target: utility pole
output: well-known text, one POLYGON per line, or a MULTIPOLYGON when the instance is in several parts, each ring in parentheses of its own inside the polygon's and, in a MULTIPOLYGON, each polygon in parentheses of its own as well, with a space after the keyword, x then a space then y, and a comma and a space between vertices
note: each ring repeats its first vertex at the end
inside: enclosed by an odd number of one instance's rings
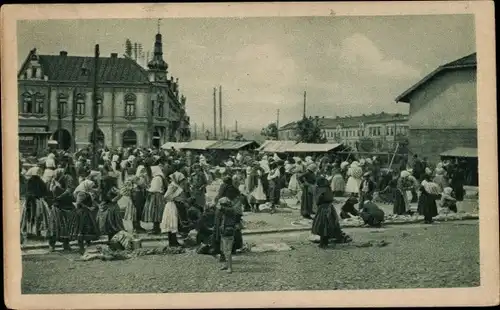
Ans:
POLYGON ((195 122, 194 127, 194 134, 196 140, 197 138, 197 125, 195 122))
POLYGON ((57 98, 58 102, 57 103, 57 108, 58 122, 57 126, 58 130, 57 131, 58 135, 57 138, 58 148, 61 148, 62 146, 62 137, 63 139, 62 132, 62 109, 62 103, 60 98, 57 98))
POLYGON ((99 63, 98 65, 99 57, 99 44, 95 44, 95 49, 94 74, 93 85, 93 135, 92 139, 93 149, 93 169, 97 169, 98 167, 97 141, 98 141, 98 116, 97 93, 98 89, 97 84, 98 73, 99 63))
POLYGON ((201 131, 202 137, 205 135, 205 126, 203 122, 202 125, 201 131))
POLYGON ((73 137, 72 150, 74 154, 76 151, 76 107, 76 96, 77 94, 76 87, 73 92, 72 103, 72 116, 71 114, 72 120, 71 118, 72 124, 72 139, 73 137))
POLYGON ((277 113, 277 117, 276 126, 279 131, 279 117, 280 111, 278 108, 277 113))
POLYGON ((235 132, 238 132, 238 122, 236 119, 235 124, 235 132))
POLYGON ((304 91, 304 95, 303 108, 303 117, 306 118, 306 91, 304 91))
POLYGON ((214 86, 213 91, 213 123, 214 129, 213 133, 214 139, 217 139, 217 126, 216 117, 217 111, 216 94, 216 89, 214 86))
MULTIPOLYGON (((222 129, 222 88, 223 87, 219 86, 219 129, 222 134, 223 127, 222 129)), ((225 129, 224 130, 225 132, 225 129)))

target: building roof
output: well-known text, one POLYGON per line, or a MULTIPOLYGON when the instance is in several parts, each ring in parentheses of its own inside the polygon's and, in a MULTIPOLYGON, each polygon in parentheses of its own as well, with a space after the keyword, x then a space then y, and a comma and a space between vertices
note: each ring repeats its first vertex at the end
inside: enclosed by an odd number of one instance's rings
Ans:
POLYGON ((326 143, 322 144, 308 143, 298 143, 298 144, 291 146, 288 150, 287 148, 287 152, 294 153, 321 153, 331 151, 343 145, 341 144, 334 144, 326 143))
POLYGON ((286 140, 285 141, 279 140, 266 140, 259 148, 258 150, 260 151, 274 153, 281 153, 288 152, 286 151, 298 142, 286 140))
POLYGON ((478 156, 477 148, 458 147, 444 152, 440 154, 440 156, 445 157, 454 157, 473 158, 477 158, 478 156))
MULTIPOLYGON (((93 81, 94 73, 94 57, 84 56, 70 56, 66 54, 58 55, 36 55, 43 70, 43 74, 47 76, 49 80, 56 81, 81 82, 93 81), (84 67, 87 73, 82 75, 84 67)), ((123 83, 144 84, 149 83, 147 71, 138 64, 132 58, 119 58, 116 54, 116 57, 99 57, 99 64, 98 81, 106 83, 123 83)), ((22 66, 19 72, 18 77, 23 73, 27 66, 30 59, 36 52, 35 48, 29 54, 22 66)))
POLYGON ((253 141, 241 141, 225 140, 221 140, 223 141, 219 141, 214 144, 207 147, 207 149, 228 150, 238 150, 246 146, 253 144, 257 147, 260 145, 257 142, 253 141))
POLYGON ((209 147, 213 145, 219 141, 213 140, 193 140, 185 144, 183 147, 183 149, 192 150, 205 150, 209 147))
MULTIPOLYGON (((324 129, 335 129, 339 125, 342 127, 358 127, 362 123, 366 124, 381 123, 393 122, 408 121, 408 115, 396 113, 389 113, 381 112, 383 113, 354 116, 343 117, 329 118, 318 118, 319 126, 324 129)), ((288 130, 295 129, 297 125, 297 122, 293 122, 283 126, 278 130, 288 130)))
POLYGON ((408 103, 412 94, 418 89, 428 82, 433 78, 444 71, 468 68, 476 68, 477 64, 477 60, 476 53, 474 53, 443 65, 439 67, 430 73, 414 85, 400 95, 394 100, 397 102, 404 102, 408 103))

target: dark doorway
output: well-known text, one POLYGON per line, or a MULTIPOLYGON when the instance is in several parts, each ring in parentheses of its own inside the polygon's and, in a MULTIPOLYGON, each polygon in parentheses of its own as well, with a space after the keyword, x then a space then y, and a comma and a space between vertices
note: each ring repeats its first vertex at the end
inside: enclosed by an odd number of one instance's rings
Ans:
POLYGON ((161 139, 160 139, 161 137, 159 132, 155 131, 153 134, 152 143, 153 147, 158 148, 160 147, 160 143, 161 139))
MULTIPOLYGON (((103 132, 99 129, 97 131, 97 148, 99 149, 104 148, 105 144, 105 137, 103 132)), ((93 142, 94 134, 92 131, 89 137, 89 141, 92 145, 93 142)))
POLYGON ((125 147, 133 147, 137 146, 137 134, 132 130, 128 130, 124 132, 122 136, 122 146, 125 147))
POLYGON ((55 131, 51 139, 57 141, 59 150, 60 149, 67 150, 71 148, 72 144, 72 139, 71 135, 68 130, 62 129, 60 129, 55 131))

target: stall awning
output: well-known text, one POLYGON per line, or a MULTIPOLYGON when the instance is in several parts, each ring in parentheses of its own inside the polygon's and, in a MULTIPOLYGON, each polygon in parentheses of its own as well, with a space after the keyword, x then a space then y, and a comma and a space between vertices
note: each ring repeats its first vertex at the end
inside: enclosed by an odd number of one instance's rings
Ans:
POLYGON ((193 140, 191 141, 186 143, 186 145, 184 145, 183 149, 190 150, 205 150, 210 146, 218 142, 219 141, 213 140, 193 140))
POLYGON ((440 154, 440 156, 445 157, 454 157, 473 158, 477 158, 478 156, 477 152, 477 148, 458 147, 451 150, 446 151, 440 154))
POLYGON ((327 143, 323 144, 307 143, 299 143, 287 149, 287 152, 294 153, 317 153, 328 152, 333 150, 341 146, 343 144, 331 144, 327 143))
POLYGON ((212 145, 206 148, 208 149, 223 150, 238 150, 242 148, 253 144, 256 148, 259 146, 257 142, 253 141, 231 141, 227 140, 225 141, 219 141, 212 145))
POLYGON ((184 148, 188 142, 167 142, 160 147, 165 150, 170 150, 173 148, 176 150, 180 150, 184 148))
POLYGON ((287 150, 297 144, 296 143, 295 141, 291 141, 285 140, 286 141, 276 140, 266 140, 260 147, 258 150, 260 151, 274 153, 282 153, 287 152, 287 150))

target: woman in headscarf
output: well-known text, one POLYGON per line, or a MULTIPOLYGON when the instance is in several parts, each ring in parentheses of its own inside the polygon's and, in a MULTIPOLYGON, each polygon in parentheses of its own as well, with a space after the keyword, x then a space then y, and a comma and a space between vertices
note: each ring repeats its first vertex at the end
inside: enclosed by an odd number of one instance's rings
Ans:
POLYGON ((359 189, 362 181, 363 171, 361 167, 359 165, 357 161, 353 161, 350 166, 348 170, 347 175, 349 176, 346 185, 345 191, 348 193, 352 194, 359 195, 359 189))
POLYGON ((393 210, 393 214, 400 215, 406 214, 410 208, 410 201, 411 201, 408 197, 408 192, 410 192, 413 186, 413 182, 410 178, 411 174, 409 171, 404 170, 400 172, 400 176, 397 181, 397 184, 395 193, 393 210))
POLYGON ((316 187, 316 174, 317 166, 313 163, 308 166, 305 173, 299 177, 299 181, 301 185, 302 194, 301 201, 301 216, 307 219, 311 219, 311 215, 315 212, 313 212, 316 187))
POLYGON ((262 167, 261 182, 266 196, 266 200, 269 200, 269 195, 268 197, 269 191, 269 187, 268 178, 267 178, 270 171, 270 163, 267 156, 265 155, 261 158, 260 165, 261 169, 262 167))
POLYGON ((351 238, 344 234, 341 229, 338 215, 333 204, 334 196, 327 179, 323 177, 320 177, 317 182, 317 194, 316 192, 318 211, 312 223, 312 234, 320 236, 319 248, 327 248, 330 239, 335 238, 338 243, 351 242, 351 238))
MULTIPOLYGON (((230 177, 225 177, 220 187, 217 195, 214 200, 216 206, 222 198, 227 198, 232 204, 237 213, 240 217, 243 215, 242 204, 239 200, 241 197, 239 190, 234 186, 230 177)), ((216 218, 215 226, 214 254, 220 253, 220 260, 225 262, 226 258, 225 255, 221 251, 221 233, 220 228, 222 220, 222 214, 220 211, 220 206, 216 209, 215 220, 216 218)), ((242 247, 243 243, 241 229, 236 229, 234 237, 234 243, 232 248, 233 252, 242 247)))
POLYGON ((263 174, 263 170, 258 163, 254 163, 251 171, 250 178, 249 193, 249 198, 248 200, 253 212, 259 212, 259 205, 266 202, 266 197, 262 183, 261 179, 263 174))
POLYGON ((101 190, 101 202, 98 209, 96 222, 99 228, 100 235, 104 235, 108 236, 108 242, 112 239, 114 235, 120 231, 125 230, 121 214, 120 209, 117 203, 118 199, 120 198, 118 194, 119 192, 114 181, 105 178, 102 185, 101 190))
POLYGON ((433 217, 438 216, 436 200, 440 199, 440 191, 439 186, 431 181, 431 176, 426 175, 424 180, 422 182, 420 189, 421 194, 419 198, 418 205, 422 215, 424 216, 424 222, 431 225, 433 217))
POLYGON ((48 234, 50 251, 54 251, 56 242, 63 242, 63 250, 70 250, 69 242, 72 241, 70 230, 70 225, 74 218, 75 214, 75 207, 73 203, 73 179, 71 175, 65 173, 65 169, 57 169, 51 182, 49 188, 51 195, 51 202, 52 208, 50 209, 48 225, 48 234))
POLYGON ((185 176, 180 172, 176 172, 170 175, 170 182, 167 190, 164 196, 164 201, 166 202, 160 226, 162 232, 168 234, 168 240, 169 246, 173 247, 180 246, 177 239, 177 234, 179 231, 179 226, 182 225, 179 215, 180 208, 185 208, 185 203, 187 198, 184 191, 184 183, 186 180, 185 176))
POLYGON ((147 196, 142 218, 143 222, 153 222, 153 227, 152 234, 161 234, 160 224, 162 220, 164 205, 163 196, 165 192, 166 185, 164 179, 163 172, 159 166, 152 166, 151 169, 152 174, 152 178, 151 183, 147 191, 147 196))
POLYGON ((98 189, 97 185, 92 181, 87 179, 80 183, 74 191, 73 195, 76 199, 76 203, 75 216, 70 226, 70 238, 78 240, 79 250, 82 255, 85 251, 84 245, 85 241, 89 246, 91 241, 99 240, 99 230, 96 221, 96 213, 97 209, 94 200, 97 196, 96 192, 98 189))
POLYGON ((332 174, 332 178, 330 186, 335 197, 340 197, 344 194, 345 188, 345 182, 341 172, 341 169, 339 168, 337 163, 334 163, 333 165, 332 174))
POLYGON ((130 220, 132 220, 133 228, 136 233, 143 233, 147 231, 142 227, 140 223, 142 219, 144 208, 146 202, 147 194, 147 188, 150 183, 151 178, 149 176, 147 172, 147 168, 144 166, 139 166, 137 170, 134 178, 132 178, 133 182, 132 181, 131 197, 134 212, 129 216, 130 220))
POLYGON ((280 184, 280 180, 281 176, 279 167, 277 163, 273 163, 270 165, 271 171, 268 175, 269 188, 269 192, 268 196, 271 204, 271 212, 274 212, 275 208, 279 206, 280 200, 280 191, 281 189, 280 184))
POLYGON ((47 156, 47 157, 45 161, 45 167, 42 178, 43 180, 46 184, 50 184, 55 172, 56 166, 55 154, 51 153, 47 156))
POLYGON ((205 174, 202 170, 200 164, 196 163, 192 166, 193 172, 191 175, 191 179, 190 183, 191 189, 191 194, 194 199, 194 203, 201 211, 205 208, 206 202, 206 194, 207 180, 205 174))
POLYGON ((227 197, 223 197, 218 202, 217 208, 219 213, 218 229, 220 242, 221 242, 221 258, 224 257, 223 261, 227 262, 220 270, 227 270, 228 274, 232 272, 232 256, 235 242, 237 242, 236 232, 240 230, 241 218, 241 213, 237 206, 227 197))
POLYGON ((302 164, 302 160, 298 157, 294 157, 295 164, 292 170, 293 175, 291 177, 288 185, 288 189, 292 192, 291 193, 297 197, 297 203, 300 204, 301 198, 301 187, 300 183, 298 179, 305 171, 304 165, 302 164))
POLYGON ((21 223, 21 231, 27 238, 31 238, 35 236, 39 238, 41 237, 41 231, 47 227, 50 209, 46 201, 49 194, 47 186, 40 176, 40 168, 36 166, 31 168, 26 172, 25 177, 27 178, 26 185, 26 194, 24 202, 22 206, 21 223))
POLYGON ((440 188, 442 193, 443 189, 449 186, 447 177, 445 176, 445 172, 443 168, 437 167, 435 170, 435 175, 433 179, 433 182, 437 184, 440 188))
POLYGON ((442 194, 440 203, 441 207, 452 212, 457 213, 457 207, 456 200, 452 195, 453 191, 451 187, 445 187, 442 194))

